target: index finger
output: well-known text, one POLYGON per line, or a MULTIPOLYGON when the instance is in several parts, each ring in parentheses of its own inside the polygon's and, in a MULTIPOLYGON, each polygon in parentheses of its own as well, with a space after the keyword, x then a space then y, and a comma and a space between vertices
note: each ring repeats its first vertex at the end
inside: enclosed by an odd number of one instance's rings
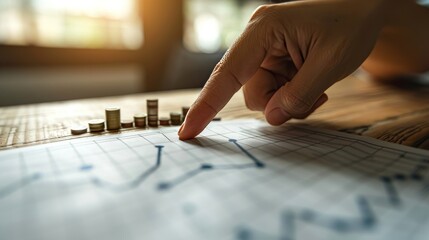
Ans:
POLYGON ((254 30, 248 27, 245 31, 225 54, 221 60, 216 66, 197 99, 193 104, 178 134, 181 140, 193 138, 198 135, 227 103, 231 98, 241 87, 244 84, 253 76, 263 61, 266 51, 254 30))

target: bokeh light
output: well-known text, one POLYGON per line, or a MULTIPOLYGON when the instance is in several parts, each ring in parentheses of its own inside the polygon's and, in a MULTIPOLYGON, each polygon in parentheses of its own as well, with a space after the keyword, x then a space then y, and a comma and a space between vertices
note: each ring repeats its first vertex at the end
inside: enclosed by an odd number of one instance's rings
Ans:
POLYGON ((15 45, 31 45, 51 47, 84 48, 92 48, 137 49, 141 47, 143 39, 142 23, 138 11, 138 0, 77 0, 69 1, 47 0, 2 0, 0 3, 0 44, 15 45))

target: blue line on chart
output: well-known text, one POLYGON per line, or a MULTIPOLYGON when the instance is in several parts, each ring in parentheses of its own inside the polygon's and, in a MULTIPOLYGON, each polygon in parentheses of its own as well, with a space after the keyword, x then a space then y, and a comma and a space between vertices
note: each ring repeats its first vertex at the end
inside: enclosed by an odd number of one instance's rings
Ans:
MULTIPOLYGON (((135 179, 129 182, 121 184, 114 184, 95 177, 92 178, 92 183, 96 186, 101 188, 105 188, 114 191, 124 191, 132 189, 138 187, 146 179, 160 167, 161 163, 162 149, 165 146, 158 145, 154 146, 158 149, 157 155, 157 159, 155 165, 150 168, 146 170, 135 179)), ((5 187, 0 190, 0 199, 12 194, 18 190, 27 186, 37 181, 41 180, 45 176, 41 173, 37 172, 5 187)), ((83 172, 89 172, 94 169, 93 165, 86 164, 81 166, 80 166, 79 170, 83 172)))
MULTIPOLYGON (((360 218, 348 219, 332 216, 323 215, 313 210, 306 209, 302 209, 297 212, 287 209, 282 212, 281 226, 280 227, 281 231, 279 239, 282 240, 295 240, 295 226, 297 220, 313 224, 339 232, 344 232, 368 230, 374 227, 377 223, 375 214, 370 207, 368 200, 365 197, 361 196, 357 198, 357 204, 361 215, 360 218)), ((398 207, 401 205, 401 199, 399 193, 394 185, 394 181, 404 181, 409 179, 420 182, 424 180, 422 172, 426 170, 427 166, 423 164, 419 164, 408 174, 395 173, 391 176, 382 176, 379 178, 384 187, 386 196, 391 206, 398 207)), ((261 233, 241 226, 236 236, 238 240, 266 239, 270 238, 265 233, 261 233)), ((428 163, 428 159, 425 159, 421 162, 428 163)))
POLYGON ((395 206, 399 206, 401 204, 401 200, 399 196, 399 194, 394 185, 393 181, 391 177, 383 176, 380 179, 382 182, 385 188, 387 195, 389 201, 391 205, 395 206))
POLYGON ((154 146, 158 149, 157 155, 157 159, 155 165, 141 173, 138 177, 131 181, 125 183, 119 184, 114 184, 100 179, 96 177, 92 178, 92 183, 97 186, 100 187, 109 189, 113 191, 125 191, 133 189, 141 185, 144 181, 146 179, 151 175, 160 167, 161 163, 162 150, 164 146, 160 145, 158 145, 154 146))
POLYGON ((203 163, 197 168, 183 174, 170 181, 166 181, 158 183, 158 190, 165 190, 170 189, 199 174, 206 171, 221 170, 231 170, 251 168, 262 168, 266 165, 258 159, 253 155, 245 149, 234 139, 229 139, 229 142, 233 143, 236 146, 247 156, 254 162, 250 164, 238 164, 240 165, 233 164, 229 164, 215 165, 208 163, 203 163))
MULTIPOLYGON (((277 239, 284 240, 293 240, 295 233, 295 225, 298 220, 333 230, 339 232, 347 232, 367 230, 371 229, 376 226, 377 221, 374 212, 373 212, 367 199, 361 196, 356 198, 356 202, 360 215, 359 217, 348 218, 342 217, 325 215, 309 209, 301 209, 296 212, 289 209, 283 211, 281 215, 280 237, 277 239)), ((246 228, 241 228, 237 233, 237 239, 241 240, 264 239, 268 239, 269 237, 262 233, 258 233, 246 228)))
POLYGON ((253 160, 256 167, 263 167, 266 165, 263 163, 249 152, 245 149, 239 144, 238 143, 236 139, 229 139, 229 142, 231 142, 236 145, 239 149, 251 159, 253 160))
POLYGON ((1 189, 0 190, 0 199, 1 199, 13 193, 19 189, 20 189, 32 183, 41 179, 42 178, 42 174, 40 173, 35 173, 30 176, 28 176, 24 178, 1 189))

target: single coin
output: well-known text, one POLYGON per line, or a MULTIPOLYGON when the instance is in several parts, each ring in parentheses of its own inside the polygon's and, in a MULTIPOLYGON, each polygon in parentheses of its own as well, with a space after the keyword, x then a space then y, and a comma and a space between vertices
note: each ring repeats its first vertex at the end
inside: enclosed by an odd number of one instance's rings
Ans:
POLYGON ((92 119, 88 121, 88 124, 91 125, 103 125, 104 127, 104 121, 105 123, 104 119, 92 119))
POLYGON ((132 128, 133 126, 133 121, 131 120, 122 120, 121 123, 121 127, 124 128, 132 128))
POLYGON ((82 134, 87 133, 87 128, 84 126, 74 126, 72 127, 71 128, 71 133, 74 135, 78 135, 82 134))
POLYGON ((144 113, 138 113, 134 115, 135 120, 137 118, 145 118, 148 116, 144 113))
POLYGON ((162 126, 169 126, 170 124, 170 119, 166 117, 163 117, 159 118, 159 124, 162 126))
POLYGON ((148 99, 146 100, 147 104, 148 105, 158 105, 158 99, 148 99))
POLYGON ((116 112, 120 111, 120 108, 116 107, 108 107, 110 108, 106 108, 105 111, 108 112, 116 112))
POLYGON ((158 127, 158 120, 154 121, 156 120, 148 120, 148 126, 151 127, 158 127))
POLYGON ((147 111, 148 116, 151 116, 156 115, 157 117, 158 113, 158 108, 148 108, 147 111))

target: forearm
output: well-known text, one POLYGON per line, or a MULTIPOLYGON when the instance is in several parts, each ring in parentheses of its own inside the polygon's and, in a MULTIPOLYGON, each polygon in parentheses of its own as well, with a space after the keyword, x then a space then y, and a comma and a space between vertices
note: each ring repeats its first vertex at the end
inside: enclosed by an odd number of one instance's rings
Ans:
POLYGON ((380 78, 388 78, 397 75, 417 73, 425 72, 429 70, 429 8, 421 6, 410 0, 398 0, 398 6, 394 7, 383 28, 377 41, 376 45, 368 58, 363 64, 363 68, 373 75, 380 78))

